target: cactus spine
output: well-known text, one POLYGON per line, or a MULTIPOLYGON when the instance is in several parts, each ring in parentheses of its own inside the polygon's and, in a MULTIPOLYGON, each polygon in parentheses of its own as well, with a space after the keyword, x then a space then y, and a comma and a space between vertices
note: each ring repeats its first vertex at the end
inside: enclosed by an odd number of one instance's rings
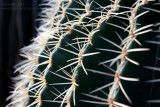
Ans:
MULTIPOLYGON (((159 1, 145 0, 112 0, 108 1, 104 0, 49 0, 43 4, 48 6, 42 11, 42 24, 38 30, 38 36, 34 39, 32 44, 22 49, 22 56, 27 59, 16 65, 17 68, 15 72, 19 72, 21 74, 13 79, 15 81, 14 90, 8 99, 12 99, 12 102, 6 106, 20 107, 24 106, 31 107, 37 107, 41 106, 52 107, 52 106, 59 107, 70 107, 95 106, 100 105, 112 107, 148 106, 149 102, 159 102, 159 100, 154 100, 149 94, 153 93, 156 95, 158 87, 156 87, 155 91, 144 85, 147 80, 152 78, 149 72, 145 73, 146 70, 155 70, 159 71, 160 66, 158 60, 159 60, 159 44, 160 42, 157 36, 159 32, 158 28, 160 16, 158 16, 160 10, 159 1), (154 18, 149 20, 144 17, 150 17, 152 14, 154 18), (139 99, 134 93, 140 93, 139 97, 144 99, 139 99), (154 48, 153 44, 157 44, 158 46, 154 48), (154 63, 155 67, 151 67, 154 63), (145 86, 147 90, 143 90, 145 86)), ((155 82, 160 80, 151 80, 147 82, 155 82)))

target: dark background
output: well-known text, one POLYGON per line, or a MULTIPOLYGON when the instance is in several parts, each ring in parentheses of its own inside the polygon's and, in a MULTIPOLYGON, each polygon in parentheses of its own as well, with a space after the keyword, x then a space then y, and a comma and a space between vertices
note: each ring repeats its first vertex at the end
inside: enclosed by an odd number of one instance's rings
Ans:
POLYGON ((40 4, 42 0, 0 0, 0 107, 4 107, 9 101, 5 101, 6 98, 9 94, 10 89, 11 91, 11 87, 12 83, 11 78, 18 74, 13 74, 14 70, 13 66, 20 61, 21 57, 19 56, 20 50, 19 52, 20 48, 21 48, 31 43, 30 40, 35 37, 37 32, 35 28, 39 26, 39 22, 35 21, 39 16, 40 8, 39 4, 40 4))

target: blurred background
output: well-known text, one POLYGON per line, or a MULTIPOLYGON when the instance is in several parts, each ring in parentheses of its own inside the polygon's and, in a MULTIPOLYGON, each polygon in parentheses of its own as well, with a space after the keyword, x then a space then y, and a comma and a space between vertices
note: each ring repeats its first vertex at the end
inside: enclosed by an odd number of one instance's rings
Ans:
POLYGON ((21 58, 19 55, 20 51, 18 50, 23 47, 30 44, 31 42, 30 40, 34 38, 35 37, 37 32, 35 28, 39 26, 39 23, 34 19, 37 19, 40 11, 40 5, 42 0, 0 0, 0 107, 3 107, 10 101, 6 101, 6 98, 9 94, 9 92, 12 88, 12 83, 11 78, 17 75, 18 74, 13 74, 14 70, 13 66, 21 60, 21 58))

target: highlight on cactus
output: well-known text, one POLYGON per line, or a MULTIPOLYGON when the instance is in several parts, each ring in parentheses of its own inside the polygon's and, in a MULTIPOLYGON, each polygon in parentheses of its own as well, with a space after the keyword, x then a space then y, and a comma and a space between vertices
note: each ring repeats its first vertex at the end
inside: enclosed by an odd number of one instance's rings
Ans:
POLYGON ((15 66, 16 70, 14 70, 20 74, 17 77, 13 78, 14 83, 13 85, 14 89, 11 94, 7 99, 12 101, 5 107, 84 107, 160 107, 160 73, 157 71, 160 71, 160 1, 156 0, 47 0, 42 3, 44 6, 41 13, 41 25, 38 29, 38 33, 37 37, 33 39, 33 43, 21 49, 21 56, 26 58, 15 66))

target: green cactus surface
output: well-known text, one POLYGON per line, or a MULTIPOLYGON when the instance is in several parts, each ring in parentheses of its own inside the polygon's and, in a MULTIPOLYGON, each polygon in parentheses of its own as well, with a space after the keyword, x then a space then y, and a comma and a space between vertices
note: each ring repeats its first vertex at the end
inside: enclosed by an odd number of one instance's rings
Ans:
POLYGON ((37 37, 33 39, 33 43, 21 49, 21 55, 26 59, 15 66, 16 68, 15 72, 19 73, 18 77, 13 78, 14 83, 14 88, 7 100, 11 99, 11 103, 8 104, 7 107, 160 107, 160 72, 160 46, 160 1, 156 0, 47 0, 43 2, 43 8, 41 14, 41 25, 38 29, 38 33, 37 37))

